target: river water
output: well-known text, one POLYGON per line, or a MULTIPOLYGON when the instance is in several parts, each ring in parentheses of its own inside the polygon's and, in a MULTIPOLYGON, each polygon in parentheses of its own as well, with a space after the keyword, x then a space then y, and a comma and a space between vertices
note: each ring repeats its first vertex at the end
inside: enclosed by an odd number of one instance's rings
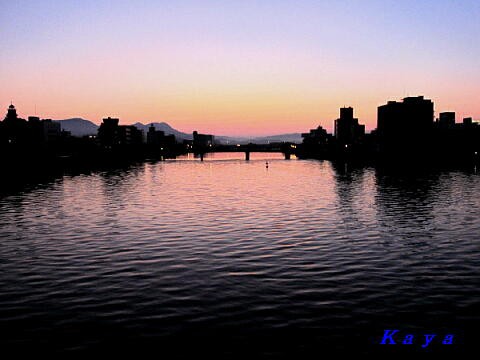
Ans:
MULTIPOLYGON (((0 320, 3 347, 44 351, 154 350, 158 353, 182 354, 191 349, 212 354, 245 354, 282 355, 355 349, 361 352, 385 351, 379 343, 386 328, 415 334, 414 351, 428 351, 420 347, 424 334, 438 334, 429 349, 456 351, 474 343, 480 316, 480 197, 480 177, 474 169, 441 171, 406 172, 336 165, 327 161, 283 160, 280 154, 253 154, 249 162, 243 161, 243 154, 217 154, 212 154, 202 162, 190 156, 163 162, 144 163, 121 169, 63 176, 0 196, 0 320), (454 343, 451 347, 440 344, 445 334, 454 334, 454 343)), ((404 351, 403 345, 389 346, 387 351, 404 351)))

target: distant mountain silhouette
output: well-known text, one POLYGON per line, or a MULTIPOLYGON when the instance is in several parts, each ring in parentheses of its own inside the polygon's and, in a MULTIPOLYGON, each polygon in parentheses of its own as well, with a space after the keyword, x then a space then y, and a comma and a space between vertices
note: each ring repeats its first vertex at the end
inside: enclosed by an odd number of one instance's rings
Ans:
MULTIPOLYGON (((254 143, 259 144, 265 144, 273 142, 288 142, 301 143, 302 141, 301 133, 291 133, 289 134, 284 134, 260 137, 236 137, 215 135, 215 138, 218 143, 225 144, 239 143, 240 144, 254 143)), ((62 129, 71 132, 72 136, 80 137, 90 135, 97 135, 98 125, 88 120, 80 118, 70 118, 72 119, 57 120, 53 120, 60 123, 62 129)), ((175 129, 165 122, 156 122, 145 124, 138 122, 133 125, 147 133, 149 128, 152 123, 156 130, 164 131, 166 135, 173 134, 180 143, 183 140, 192 140, 192 133, 185 133, 175 129)))
POLYGON ((99 126, 90 121, 80 118, 70 118, 72 119, 58 120, 54 121, 60 123, 62 130, 69 131, 74 136, 80 137, 90 135, 96 135, 99 126))
POLYGON ((145 134, 146 133, 148 132, 148 128, 152 125, 154 126, 156 130, 160 130, 165 132, 166 135, 171 135, 171 134, 175 135, 177 141, 186 140, 192 140, 193 136, 192 133, 188 134, 183 132, 181 132, 173 128, 168 124, 164 122, 159 122, 161 123, 156 122, 145 124, 143 124, 138 122, 132 125, 136 126, 139 129, 144 130, 145 134))
POLYGON ((258 137, 254 138, 254 143, 260 144, 264 143, 279 142, 284 142, 301 143, 303 139, 302 138, 301 133, 287 133, 289 134, 271 135, 273 136, 258 137))
POLYGON ((243 144, 253 143, 258 144, 266 144, 276 142, 286 142, 301 143, 302 141, 301 133, 291 133, 287 134, 282 134, 269 136, 259 137, 239 137, 219 136, 215 136, 216 142, 223 144, 230 144, 234 143, 243 144))

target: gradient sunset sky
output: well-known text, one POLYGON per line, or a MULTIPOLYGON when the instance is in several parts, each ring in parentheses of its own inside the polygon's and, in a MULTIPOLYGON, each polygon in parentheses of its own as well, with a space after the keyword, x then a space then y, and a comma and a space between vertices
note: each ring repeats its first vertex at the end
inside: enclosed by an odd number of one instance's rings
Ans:
POLYGON ((11 99, 22 117, 36 114, 44 118, 59 119, 81 117, 99 123, 106 116, 119 117, 122 123, 165 121, 179 130, 229 135, 254 135, 302 132, 320 124, 330 130, 341 106, 354 106, 356 117, 370 129, 375 128, 377 106, 407 96, 424 95, 435 102, 435 111, 457 111, 457 122, 465 116, 480 117, 480 1, 429 0, 403 1, 289 1, 285 0, 267 1, 100 1, 0 1, 0 107, 5 113, 11 99))

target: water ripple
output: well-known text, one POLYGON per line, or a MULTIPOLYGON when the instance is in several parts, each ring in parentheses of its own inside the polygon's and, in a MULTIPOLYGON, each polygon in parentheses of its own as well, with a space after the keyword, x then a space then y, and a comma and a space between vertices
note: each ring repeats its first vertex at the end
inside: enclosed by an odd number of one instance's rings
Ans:
POLYGON ((0 326, 11 329, 5 343, 18 347, 24 344, 55 344, 61 350, 91 349, 110 342, 111 338, 147 342, 151 339, 165 343, 186 336, 222 336, 238 345, 259 337, 268 351, 277 351, 264 336, 303 334, 290 344, 301 349, 321 343, 339 346, 349 335, 366 344, 382 326, 403 326, 410 329, 454 328, 465 329, 479 320, 480 295, 479 246, 480 176, 466 172, 434 172, 418 176, 391 174, 368 168, 344 170, 325 162, 270 159, 270 169, 265 169, 264 158, 248 162, 239 160, 177 161, 139 165, 130 169, 75 176, 65 176, 60 180, 0 198, 0 326))

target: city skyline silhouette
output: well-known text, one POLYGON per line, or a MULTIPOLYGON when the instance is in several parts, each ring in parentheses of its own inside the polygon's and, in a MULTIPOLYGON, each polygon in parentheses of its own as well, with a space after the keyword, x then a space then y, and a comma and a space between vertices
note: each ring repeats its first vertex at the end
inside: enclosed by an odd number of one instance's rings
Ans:
POLYGON ((355 117, 353 107, 340 107, 339 118, 333 121, 334 133, 330 133, 320 125, 308 132, 303 132, 301 144, 279 140, 262 145, 250 140, 248 144, 239 144, 232 138, 217 138, 212 134, 203 134, 194 129, 191 138, 182 138, 158 129, 151 123, 147 131, 136 125, 121 125, 119 118, 105 117, 95 133, 79 137, 62 128, 61 122, 29 115, 28 121, 19 117, 14 105, 10 104, 4 120, 0 122, 0 140, 5 166, 14 167, 25 162, 37 162, 38 155, 48 162, 44 166, 62 167, 58 162, 58 158, 63 158, 66 163, 80 162, 87 166, 97 163, 112 163, 135 160, 145 160, 152 157, 162 160, 189 153, 199 155, 202 162, 205 154, 213 152, 245 152, 245 160, 250 160, 250 152, 281 152, 287 160, 293 155, 302 158, 349 161, 368 163, 426 163, 438 165, 478 165, 480 158, 480 125, 470 117, 457 124, 455 112, 441 112, 435 119, 434 102, 421 96, 403 98, 401 102, 391 100, 377 108, 377 127, 367 134, 364 125, 355 117))

